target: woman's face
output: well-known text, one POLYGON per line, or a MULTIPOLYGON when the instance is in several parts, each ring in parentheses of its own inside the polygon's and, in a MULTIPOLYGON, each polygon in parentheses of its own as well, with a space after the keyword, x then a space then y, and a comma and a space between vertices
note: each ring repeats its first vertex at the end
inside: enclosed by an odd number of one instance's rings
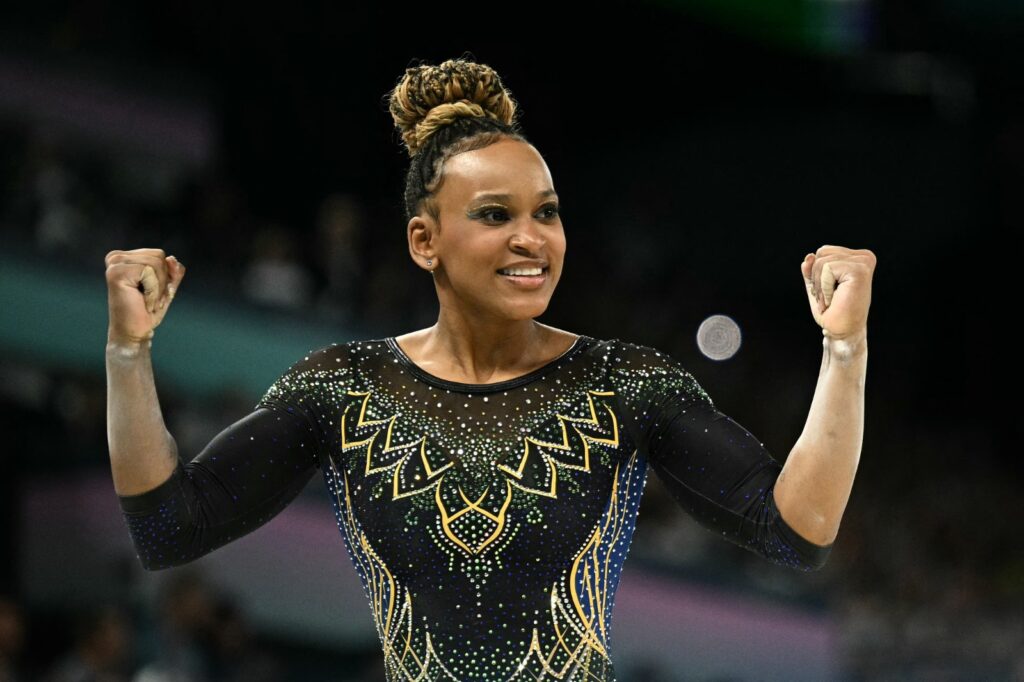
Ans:
POLYGON ((412 219, 409 223, 412 253, 422 265, 424 257, 436 259, 435 279, 442 306, 457 306, 468 314, 506 320, 533 319, 544 312, 560 278, 566 245, 557 196, 549 170, 542 157, 532 145, 514 140, 503 140, 478 150, 461 153, 448 160, 443 170, 444 179, 436 198, 439 205, 441 229, 438 233, 432 219, 424 213, 412 219), (535 263, 543 269, 539 277, 505 275, 498 271, 521 263, 518 267, 533 267, 535 263))

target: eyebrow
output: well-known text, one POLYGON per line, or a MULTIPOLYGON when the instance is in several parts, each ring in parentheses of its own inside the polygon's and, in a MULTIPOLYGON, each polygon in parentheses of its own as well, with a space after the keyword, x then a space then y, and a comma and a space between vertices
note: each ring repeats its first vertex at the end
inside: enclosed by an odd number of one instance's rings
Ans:
MULTIPOLYGON (((513 197, 511 194, 503 193, 489 193, 476 196, 471 200, 474 202, 487 200, 512 201, 513 197)), ((537 197, 540 198, 551 196, 557 197, 557 193, 552 188, 538 193, 537 197)))

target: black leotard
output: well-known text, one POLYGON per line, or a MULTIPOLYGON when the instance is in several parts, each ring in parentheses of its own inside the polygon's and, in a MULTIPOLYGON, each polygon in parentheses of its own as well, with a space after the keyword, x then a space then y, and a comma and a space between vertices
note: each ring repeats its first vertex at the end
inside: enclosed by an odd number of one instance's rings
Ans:
POLYGON ((817 546, 796 533, 781 517, 772 494, 781 466, 751 433, 719 411, 692 375, 671 357, 647 346, 583 336, 558 358, 524 376, 492 384, 474 385, 445 381, 414 365, 392 338, 327 345, 295 363, 266 391, 253 412, 221 432, 190 463, 181 461, 167 482, 143 494, 119 497, 140 561, 152 570, 186 563, 264 524, 288 504, 318 470, 322 472, 343 539, 365 589, 383 647, 388 680, 615 680, 609 649, 612 607, 650 464, 685 510, 705 527, 775 563, 806 571, 823 567, 833 545, 817 546))

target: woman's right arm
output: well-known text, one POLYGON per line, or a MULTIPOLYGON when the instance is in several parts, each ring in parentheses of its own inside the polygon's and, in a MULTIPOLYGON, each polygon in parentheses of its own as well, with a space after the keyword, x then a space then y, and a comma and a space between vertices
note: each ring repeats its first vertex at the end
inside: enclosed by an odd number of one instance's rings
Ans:
POLYGON ((115 492, 119 495, 135 495, 154 488, 169 478, 178 460, 177 444, 165 426, 156 391, 151 361, 150 342, 130 343, 108 341, 106 350, 107 402, 107 436, 115 492))
POLYGON ((108 336, 106 350, 107 394, 107 431, 114 487, 118 494, 130 495, 149 490, 168 479, 177 461, 177 445, 166 429, 155 390, 150 351, 155 329, 162 321, 185 274, 185 267, 172 256, 165 256, 163 249, 137 249, 129 251, 117 250, 109 252, 105 258, 109 316, 108 336))
MULTIPOLYGON (((144 569, 155 570, 185 564, 253 531, 268 522, 295 499, 318 469, 320 438, 303 413, 260 407, 222 431, 194 458, 187 462, 166 451, 159 455, 170 460, 170 475, 154 488, 135 494, 117 494, 136 551, 144 569)), ((168 433, 167 440, 173 445, 174 441, 168 433)))
POLYGON ((221 432, 190 462, 180 459, 175 441, 165 426, 156 393, 150 354, 153 331, 165 312, 185 268, 165 258, 157 248, 107 254, 107 274, 111 317, 106 354, 108 390, 108 440, 114 485, 138 556, 145 569, 156 570, 187 563, 263 525, 295 498, 316 471, 325 436, 303 408, 262 401, 256 409, 221 432), (167 292, 161 298, 155 291, 167 292))

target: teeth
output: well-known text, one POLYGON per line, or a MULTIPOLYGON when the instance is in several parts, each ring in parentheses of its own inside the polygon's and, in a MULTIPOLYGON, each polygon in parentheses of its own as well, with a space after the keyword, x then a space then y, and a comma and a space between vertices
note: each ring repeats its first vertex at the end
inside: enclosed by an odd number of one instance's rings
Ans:
POLYGON ((500 273, 504 274, 526 276, 534 276, 542 274, 542 268, 514 268, 512 269, 507 269, 499 270, 500 273))

